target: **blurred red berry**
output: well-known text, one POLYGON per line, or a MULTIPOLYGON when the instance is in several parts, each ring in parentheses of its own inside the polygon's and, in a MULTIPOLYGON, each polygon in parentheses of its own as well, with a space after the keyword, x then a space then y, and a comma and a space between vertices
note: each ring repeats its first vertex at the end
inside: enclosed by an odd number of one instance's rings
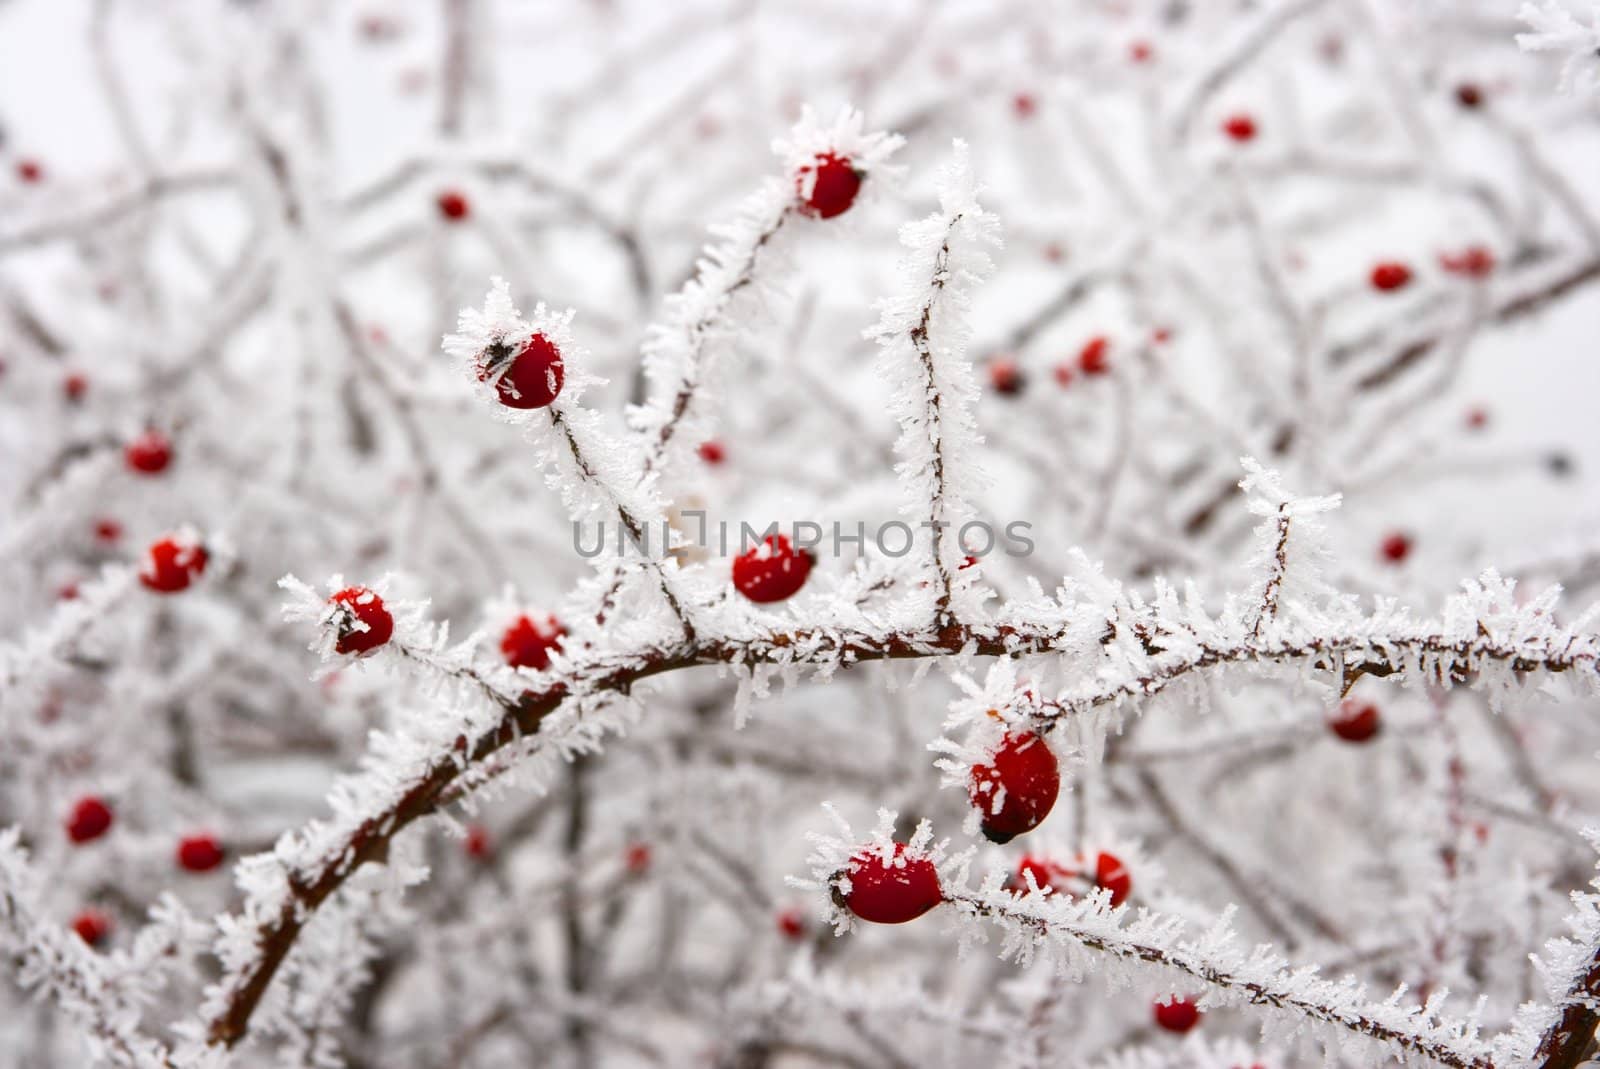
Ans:
POLYGON ((802 167, 796 178, 796 187, 801 203, 800 209, 803 214, 824 219, 830 219, 842 214, 852 206, 866 173, 857 169, 849 158, 832 152, 816 155, 811 164, 802 167))
POLYGON ((74 805, 65 823, 66 832, 71 842, 81 845, 99 838, 109 830, 113 823, 113 812, 109 805, 99 797, 90 795, 79 799, 74 805))
POLYGON ((640 842, 629 843, 625 849, 624 862, 628 872, 637 875, 645 874, 650 869, 652 862, 652 850, 648 844, 640 842))
POLYGON ((102 542, 111 543, 119 540, 123 530, 121 524, 114 519, 104 518, 96 521, 94 528, 95 538, 102 542))
POLYGON ((1488 277, 1493 271, 1495 266, 1495 256, 1487 247, 1480 245, 1472 245, 1458 251, 1441 253, 1438 258, 1441 266, 1446 272, 1468 278, 1481 279, 1488 277))
POLYGON ((106 941, 112 930, 112 921, 108 914, 96 909, 89 908, 79 912, 72 922, 71 928, 79 938, 90 947, 98 948, 106 941))
POLYGON ((724 446, 718 441, 713 439, 701 443, 697 451, 701 460, 713 466, 722 464, 726 458, 726 452, 724 446))
POLYGON ((468 827, 463 844, 463 850, 469 858, 479 861, 487 860, 493 853, 493 846, 491 837, 487 828, 481 824, 473 824, 468 827))
POLYGON ((1019 92, 1013 96, 1012 105, 1014 113, 1019 120, 1026 120, 1032 117, 1037 111, 1037 102, 1034 96, 1026 92, 1019 92))
POLYGON ((1385 292, 1395 291, 1404 287, 1410 282, 1412 275, 1408 266, 1403 263, 1394 261, 1379 262, 1372 268, 1370 279, 1374 289, 1385 292))
POLYGON ((1408 558, 1413 546, 1412 539, 1403 532, 1395 532, 1385 537, 1380 545, 1380 555, 1386 561, 1393 564, 1400 564, 1408 558))
POLYGON ((1222 125, 1222 130, 1228 137, 1237 142, 1244 143, 1251 141, 1256 137, 1258 132, 1256 122, 1252 116, 1240 113, 1226 118, 1222 125))
POLYGON ((530 667, 541 671, 549 666, 551 652, 560 650, 566 631, 555 617, 546 615, 543 621, 537 621, 526 615, 521 615, 503 633, 499 646, 507 664, 512 667, 530 667))
POLYGON ((208 553, 204 546, 180 535, 170 535, 156 541, 149 546, 146 557, 139 571, 139 579, 146 588, 159 593, 167 594, 180 592, 188 588, 204 571, 208 562, 208 553))
POLYGON ((790 940, 801 940, 806 935, 807 927, 804 915, 799 909, 790 908, 780 912, 777 918, 777 925, 780 933, 790 940))
POLYGON ((1338 738, 1351 743, 1365 743, 1380 733, 1381 720, 1378 708, 1374 704, 1357 702, 1347 698, 1340 705, 1336 714, 1329 721, 1329 728, 1338 738))
POLYGON ((1202 1015, 1195 1003, 1190 1000, 1173 997, 1169 1002, 1155 1002, 1153 1009, 1155 1023, 1163 1029, 1180 1034, 1186 1033, 1198 1024, 1202 1015))
POLYGON ((1016 361, 1009 357, 1000 357, 991 361, 988 366, 989 377, 992 388, 1001 396, 1016 396, 1024 391, 1027 378, 1016 361))
POLYGON ((1140 39, 1130 43, 1128 53, 1132 62, 1141 64, 1149 62, 1153 58, 1154 50, 1150 42, 1140 39))
POLYGON ((1480 430, 1487 426, 1489 419, 1488 411, 1483 406, 1472 406, 1466 413, 1465 420, 1467 427, 1474 430, 1480 430))
POLYGON ((223 862, 225 855, 223 848, 216 838, 209 834, 197 834, 181 839, 176 850, 176 860, 179 866, 186 871, 194 873, 204 873, 213 870, 223 862))
POLYGON ((1098 376, 1109 372, 1108 356, 1109 340, 1106 336, 1094 336, 1080 350, 1078 359, 1079 367, 1086 376, 1098 376))
POLYGON ((1455 89, 1455 98, 1461 107, 1468 110, 1478 109, 1483 103, 1484 95, 1480 87, 1472 82, 1458 84, 1455 89))
POLYGON ((1065 361, 1057 364, 1053 370, 1053 376, 1058 385, 1064 388, 1070 385, 1074 377, 1073 365, 1065 361))
POLYGON ((63 392, 68 401, 78 402, 85 396, 90 382, 85 374, 77 372, 73 372, 66 375, 63 380, 63 392))
POLYGON ((470 213, 469 202, 463 193, 455 190, 447 190, 439 193, 436 199, 437 208, 441 216, 449 222, 458 222, 467 218, 470 213))
POLYGON ((124 450, 126 464, 132 470, 146 474, 158 474, 168 467, 172 458, 172 446, 167 436, 158 430, 150 429, 127 443, 124 450))
POLYGON ((17 162, 15 168, 18 178, 23 182, 31 184, 40 182, 44 174, 42 164, 33 159, 22 159, 17 162))

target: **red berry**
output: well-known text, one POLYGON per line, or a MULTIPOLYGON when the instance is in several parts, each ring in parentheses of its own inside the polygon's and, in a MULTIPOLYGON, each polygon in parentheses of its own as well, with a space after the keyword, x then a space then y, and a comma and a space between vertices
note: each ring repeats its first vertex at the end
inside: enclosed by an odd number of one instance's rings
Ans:
POLYGON ((1060 890, 1055 883, 1056 877, 1072 875, 1069 871, 1062 869, 1055 861, 1029 854, 1023 857, 1019 863, 1015 875, 1008 881, 1007 888, 1017 893, 1026 893, 1029 889, 1028 876, 1032 877, 1033 885, 1048 894, 1060 890))
POLYGON ((1478 85, 1471 83, 1462 83, 1455 88, 1455 96, 1458 103, 1463 109, 1474 110, 1480 107, 1483 102, 1483 93, 1478 85))
POLYGON ((1014 113, 1019 120, 1026 120, 1032 117, 1037 110, 1037 102, 1033 95, 1025 92, 1020 92, 1014 95, 1012 103, 1014 113))
POLYGON ((87 391, 89 384, 87 376, 78 372, 71 372, 63 380, 63 392, 68 401, 77 402, 83 398, 87 391))
POLYGON ((96 521, 94 531, 96 539, 103 542, 114 542, 120 539, 122 532, 122 525, 114 519, 107 518, 96 521))
POLYGON ((1164 344, 1170 341, 1173 333, 1171 329, 1167 327, 1158 327, 1153 330, 1152 335, 1152 340, 1158 344, 1164 344))
POLYGON ((791 908, 781 911, 777 918, 777 925, 780 933, 790 940, 802 940, 806 934, 807 927, 805 919, 800 910, 791 908))
POLYGON ((124 450, 125 460, 129 468, 135 471, 147 474, 156 474, 166 470, 172 458, 172 449, 170 440, 160 430, 150 429, 127 443, 124 450))
POLYGON ((96 909, 91 908, 82 910, 72 921, 72 930, 90 947, 100 947, 109 936, 112 928, 111 918, 105 913, 96 909))
POLYGON ((1240 113, 1229 117, 1222 123, 1222 129, 1228 137, 1237 142, 1244 143, 1253 140, 1257 134, 1257 126, 1252 116, 1240 113))
POLYGON ((1095 336, 1088 341, 1080 351, 1078 359, 1079 367, 1086 376, 1103 375, 1109 371, 1108 357, 1109 339, 1104 336, 1095 336))
POLYGON ((859 191, 865 173, 857 170, 850 159, 832 152, 816 155, 812 163, 801 168, 795 180, 803 214, 824 219, 834 218, 848 210, 852 205, 859 191))
POLYGON ((1456 252, 1441 253, 1438 258, 1441 266, 1446 272, 1473 279, 1482 279, 1491 274, 1495 266, 1495 255, 1486 247, 1481 245, 1473 245, 1456 252))
POLYGON ((463 849, 469 858, 480 861, 486 860, 493 855, 493 845, 488 829, 480 824, 474 824, 469 826, 463 845, 463 849))
POLYGON ((1392 261, 1386 261, 1373 266, 1370 278, 1372 287, 1383 292, 1399 290, 1408 284, 1412 276, 1409 267, 1403 263, 1392 261))
POLYGON ((69 601, 76 600, 80 594, 80 590, 76 581, 69 581, 58 588, 57 593, 58 600, 69 601))
POLYGON ((65 824, 67 835, 74 844, 83 844, 99 838, 109 830, 113 822, 113 810, 98 796, 86 796, 76 802, 65 824))
POLYGON ((1363 743, 1369 741, 1379 733, 1381 722, 1378 708, 1372 704, 1359 703, 1349 698, 1340 703, 1337 714, 1329 720, 1329 728, 1342 740, 1352 743, 1363 743))
POLYGON ((1129 58, 1135 63, 1148 63, 1152 58, 1154 53, 1153 46, 1146 40, 1135 40, 1129 44, 1129 58))
POLYGON ((547 407, 560 395, 564 382, 564 366, 562 356, 556 345, 544 335, 535 333, 507 363, 503 358, 504 350, 479 365, 479 381, 485 381, 504 368, 495 384, 500 403, 507 407, 524 410, 547 407))
POLYGON ((1131 895, 1132 877, 1119 858, 1109 853, 1101 852, 1097 856, 1095 870, 1095 882, 1098 887, 1107 890, 1110 894, 1110 906, 1115 907, 1119 906, 1131 895))
POLYGON ((546 616, 542 624, 527 616, 523 615, 504 631, 499 647, 508 665, 515 668, 527 666, 541 671, 548 667, 552 650, 560 650, 565 630, 554 616, 546 616))
POLYGON ((394 622, 381 597, 369 588, 357 586, 344 589, 331 596, 330 602, 343 608, 338 617, 338 634, 334 650, 341 654, 364 654, 380 647, 389 641, 393 634, 394 622))
POLYGON ((1005 396, 1015 396, 1022 393, 1026 385, 1027 378, 1015 360, 1009 357, 999 357, 990 362, 988 369, 991 385, 998 394, 1005 396))
POLYGON ((809 550, 795 550, 787 536, 776 534, 767 536, 762 543, 734 559, 732 566, 732 580, 736 589, 751 601, 758 603, 770 603, 785 600, 799 591, 804 584, 815 562, 809 550))
POLYGON ((184 870, 195 873, 209 872, 217 867, 223 862, 225 855, 223 848, 214 836, 207 834, 197 834, 181 839, 176 850, 176 859, 179 866, 184 870))
POLYGON ((1406 560, 1412 550, 1412 540, 1406 533, 1396 532, 1385 537, 1380 546, 1380 553, 1384 560, 1393 564, 1400 564, 1406 560))
POLYGON ((625 865, 630 874, 641 875, 649 871, 652 861, 652 851, 648 844, 640 842, 629 843, 626 849, 624 859, 625 865))
POLYGON ((1468 428, 1475 430, 1482 429, 1487 425, 1489 418, 1488 411, 1480 406, 1473 406, 1466 414, 1465 421, 1468 428))
POLYGON ((438 211, 443 218, 451 222, 457 222, 467 218, 470 212, 470 207, 467 199, 461 192, 454 190, 446 190, 439 193, 436 200, 438 211))
POLYGON ((1046 261, 1050 263, 1059 263, 1063 260, 1065 253, 1063 248, 1059 243, 1051 242, 1044 247, 1043 254, 1046 261))
POLYGON ((719 442, 715 440, 707 440, 698 446, 698 454, 701 460, 713 466, 722 464, 726 458, 725 447, 719 442))
POLYGON ((843 895, 844 905, 858 917, 869 922, 891 924, 910 922, 940 904, 943 896, 937 871, 932 861, 924 857, 906 857, 904 844, 895 843, 891 863, 884 865, 882 851, 874 847, 865 848, 853 856, 842 874, 848 877, 851 889, 843 895))
POLYGON ((1169 1002, 1156 1002, 1153 1007, 1155 1023, 1163 1029, 1180 1034, 1187 1033, 1200 1022, 1201 1012, 1192 1000, 1173 997, 1169 1002))
POLYGON ((992 842, 1003 843, 1038 826, 1050 812, 1059 792, 1060 778, 1057 760, 1045 742, 1032 732, 1007 733, 988 763, 972 768, 969 796, 971 803, 982 813, 982 831, 992 842))
POLYGON ((22 159, 17 162, 16 171, 18 178, 25 183, 37 183, 43 179, 43 167, 38 161, 31 159, 22 159))
POLYGON ((167 594, 180 592, 186 589, 203 573, 208 562, 208 554, 204 546, 181 535, 169 535, 151 544, 139 572, 139 579, 145 587, 155 592, 167 594))

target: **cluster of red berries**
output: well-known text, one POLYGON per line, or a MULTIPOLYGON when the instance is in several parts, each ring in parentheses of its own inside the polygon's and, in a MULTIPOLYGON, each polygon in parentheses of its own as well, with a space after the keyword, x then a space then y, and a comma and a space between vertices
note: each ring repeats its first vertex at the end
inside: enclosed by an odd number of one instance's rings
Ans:
POLYGON ((1095 854, 1092 865, 1083 857, 1069 865, 1035 855, 1025 855, 1007 886, 1012 892, 1025 893, 1029 890, 1029 882, 1047 894, 1060 894, 1075 896, 1103 889, 1109 892, 1109 904, 1114 908, 1123 904, 1131 894, 1133 883, 1131 875, 1122 861, 1110 852, 1100 851, 1095 854))
POLYGON ((808 549, 796 549, 785 534, 771 534, 761 543, 734 559, 732 566, 732 579, 735 590, 750 600, 760 604, 774 603, 791 597, 802 588, 815 564, 815 555, 808 549))

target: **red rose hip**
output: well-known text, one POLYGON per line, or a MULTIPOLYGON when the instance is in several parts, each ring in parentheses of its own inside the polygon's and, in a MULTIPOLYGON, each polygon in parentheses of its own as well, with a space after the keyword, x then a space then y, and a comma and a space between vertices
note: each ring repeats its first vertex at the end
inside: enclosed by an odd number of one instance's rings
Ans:
POLYGON ((852 206, 861 186, 864 173, 856 169, 850 159, 832 152, 816 155, 813 162, 801 168, 796 180, 796 186, 803 214, 823 219, 830 219, 842 214, 852 206))
POLYGON ((732 565, 732 579, 736 590, 750 600, 760 604, 782 601, 792 596, 802 588, 814 564, 814 558, 808 550, 796 550, 786 535, 768 535, 762 543, 736 558, 732 565))
POLYGON ((140 583, 151 591, 164 594, 176 593, 185 590, 202 575, 208 562, 208 554, 204 546, 182 535, 169 535, 151 544, 139 572, 140 583))
POLYGON ((186 871, 196 873, 208 872, 219 866, 225 858, 225 852, 216 838, 208 834, 199 834, 186 837, 180 840, 175 855, 178 865, 186 871))
POLYGON ((523 614, 501 635, 500 648, 507 664, 512 667, 530 667, 541 671, 549 666, 550 652, 560 650, 565 630, 554 616, 546 616, 542 622, 538 622, 523 614))
POLYGON ((1411 272, 1408 266, 1403 263, 1392 261, 1385 261, 1374 266, 1371 272, 1370 281, 1373 288, 1381 292, 1392 292, 1405 287, 1411 280, 1411 272))
POLYGON ((74 918, 71 926, 73 930, 88 946, 97 948, 105 942, 111 933, 112 925, 111 917, 99 910, 90 908, 82 911, 74 918))
POLYGON ((97 796, 87 796, 78 800, 69 814, 65 826, 68 837, 72 843, 79 845, 98 839, 111 829, 114 817, 113 812, 107 803, 97 796))
POLYGON ((1202 1015, 1195 1003, 1188 999, 1174 997, 1166 1002, 1156 1002, 1153 1007, 1153 1015, 1156 1024, 1164 1030, 1180 1034, 1186 1033, 1198 1024, 1202 1015))
POLYGON ((926 913, 942 901, 942 890, 934 863, 926 857, 906 857, 904 844, 896 843, 891 861, 885 865, 881 849, 869 847, 855 854, 842 874, 848 877, 850 889, 842 895, 842 903, 857 917, 873 923, 892 924, 906 923, 926 913))
POLYGON ((150 429, 128 443, 124 450, 125 461, 130 469, 145 474, 158 474, 168 467, 172 458, 172 449, 170 440, 158 430, 150 429))
POLYGON ((1059 793, 1060 779, 1058 763, 1053 753, 1041 738, 1031 732, 1007 733, 988 764, 973 766, 968 796, 982 816, 982 831, 991 841, 1002 844, 1038 826, 1050 812, 1059 793))
POLYGON ((1368 742, 1380 732, 1381 718, 1378 708, 1372 704, 1347 699, 1340 704, 1337 714, 1329 720, 1329 728, 1339 738, 1347 742, 1356 744, 1368 742))
POLYGON ((564 384, 564 366, 561 353, 553 341, 542 334, 535 333, 509 360, 504 350, 498 353, 491 352, 479 368, 479 381, 486 381, 498 374, 495 384, 499 402, 506 407, 522 410, 530 410, 550 406, 559 395, 564 384))
POLYGON ((344 589, 331 596, 330 602, 342 608, 335 620, 339 629, 334 649, 341 654, 362 654, 378 649, 392 638, 394 622, 381 597, 369 588, 356 586, 344 589))

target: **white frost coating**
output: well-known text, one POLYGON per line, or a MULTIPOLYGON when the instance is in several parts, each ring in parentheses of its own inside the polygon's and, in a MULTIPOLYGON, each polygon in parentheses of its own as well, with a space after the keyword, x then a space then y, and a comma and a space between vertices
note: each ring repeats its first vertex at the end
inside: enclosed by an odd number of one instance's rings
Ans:
POLYGON ((1600 4, 1592 6, 1587 27, 1572 13, 1570 5, 1558 0, 1541 0, 1537 3, 1527 0, 1519 9, 1517 17, 1529 27, 1530 31, 1516 35, 1516 42, 1524 51, 1565 53, 1560 75, 1560 86, 1563 91, 1581 94, 1600 93, 1600 4))
POLYGON ((902 427, 895 449, 901 459, 896 465, 905 497, 901 512, 930 527, 919 529, 919 541, 938 547, 937 558, 929 558, 944 614, 954 607, 959 617, 979 610, 983 599, 972 573, 961 568, 966 555, 959 543, 960 526, 976 517, 972 502, 985 483, 975 455, 982 442, 974 416, 979 391, 967 349, 971 337, 970 310, 972 291, 994 271, 990 251, 999 245, 999 220, 981 207, 967 145, 958 139, 938 182, 939 209, 922 220, 902 225, 899 238, 906 251, 900 265, 901 291, 879 302, 880 322, 864 333, 882 348, 882 373, 896 387, 890 408, 902 427))
MULTIPOLYGON (((766 298, 778 289, 787 273, 787 244, 801 191, 796 184, 803 168, 821 154, 836 152, 866 174, 861 196, 868 197, 892 171, 886 162, 902 142, 898 136, 866 131, 861 113, 844 107, 832 123, 819 123, 807 107, 787 139, 776 141, 772 147, 782 162, 782 174, 770 177, 740 205, 730 222, 710 228, 715 240, 703 249, 693 277, 666 301, 662 318, 650 327, 642 350, 649 390, 646 402, 630 410, 630 422, 645 441, 647 471, 662 471, 688 458, 711 433, 710 415, 719 358, 732 349, 740 334, 765 317, 759 314, 766 298)), ((818 228, 841 226, 842 219, 817 220, 818 228)))
MULTIPOLYGON (((91 1055, 97 1063, 137 1069, 165 1069, 169 1065, 166 1047, 140 1030, 140 1006, 162 981, 156 967, 172 944, 163 932, 153 930, 128 952, 103 956, 92 952, 74 932, 46 919, 42 886, 21 845, 18 828, 0 829, 0 949, 21 959, 18 980, 24 988, 45 991, 81 1026, 91 1055)), ((170 901, 163 904, 169 918, 175 916, 176 907, 170 901)), ((183 926, 172 929, 172 935, 182 936, 183 926)))

